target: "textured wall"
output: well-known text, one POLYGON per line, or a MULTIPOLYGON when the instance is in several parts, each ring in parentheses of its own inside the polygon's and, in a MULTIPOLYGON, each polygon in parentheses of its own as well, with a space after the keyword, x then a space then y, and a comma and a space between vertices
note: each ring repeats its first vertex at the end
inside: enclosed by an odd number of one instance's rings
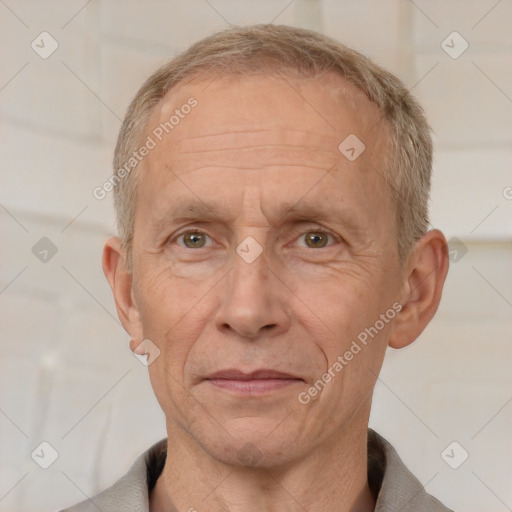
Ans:
POLYGON ((228 25, 271 21, 317 29, 361 50, 402 78, 423 103, 436 135, 436 155, 432 202, 432 225, 443 229, 452 244, 452 263, 439 313, 418 341, 405 350, 389 352, 375 394, 371 425, 388 438, 428 490, 453 508, 469 512, 510 510, 512 506, 510 479, 512 400, 510 363, 512 315, 512 41, 510 1, 408 0, 296 1, 174 0, 63 0, 55 1, 1 0, 0 5, 0 114, 0 241, 0 511, 52 511, 90 496, 125 472, 136 456, 165 434, 164 419, 151 390, 146 369, 128 350, 128 337, 120 325, 100 264, 103 240, 115 230, 110 197, 97 201, 91 192, 111 175, 110 161, 116 134, 128 102, 144 78, 165 60, 194 41, 228 25))

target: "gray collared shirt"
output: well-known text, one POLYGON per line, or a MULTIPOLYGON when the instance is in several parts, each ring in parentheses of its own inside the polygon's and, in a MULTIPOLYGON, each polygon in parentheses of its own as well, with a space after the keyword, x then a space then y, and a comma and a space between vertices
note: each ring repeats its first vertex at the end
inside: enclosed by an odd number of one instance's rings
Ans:
MULTIPOLYGON (((370 488, 377 497, 375 512, 453 512, 440 503, 437 499, 426 493, 425 489, 406 467, 391 444, 370 428, 368 434, 368 479, 370 488)), ((137 458, 127 473, 109 488, 95 496, 76 505, 61 511, 62 512, 149 512, 149 494, 164 466, 167 446, 166 439, 163 439, 137 458)))

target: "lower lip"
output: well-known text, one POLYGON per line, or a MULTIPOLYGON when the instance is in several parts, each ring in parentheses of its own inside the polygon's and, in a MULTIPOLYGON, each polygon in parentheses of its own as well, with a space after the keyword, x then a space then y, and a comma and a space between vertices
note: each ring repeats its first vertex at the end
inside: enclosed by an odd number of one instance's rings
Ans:
POLYGON ((270 378, 268 379, 234 380, 228 379, 209 379, 208 382, 214 386, 221 389, 237 393, 248 394, 261 394, 276 391, 295 383, 302 382, 300 379, 284 379, 270 378))

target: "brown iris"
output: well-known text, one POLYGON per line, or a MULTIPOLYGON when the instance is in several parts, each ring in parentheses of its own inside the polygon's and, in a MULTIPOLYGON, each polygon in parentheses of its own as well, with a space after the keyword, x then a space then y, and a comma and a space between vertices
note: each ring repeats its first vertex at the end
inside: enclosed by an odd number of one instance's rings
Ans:
POLYGON ((202 248, 205 244, 205 235, 201 233, 193 232, 186 232, 183 236, 184 243, 186 247, 191 248, 202 248))
POLYGON ((326 233, 318 232, 307 232, 306 235, 306 243, 308 247, 315 248, 321 248, 325 247, 328 241, 328 236, 326 233))

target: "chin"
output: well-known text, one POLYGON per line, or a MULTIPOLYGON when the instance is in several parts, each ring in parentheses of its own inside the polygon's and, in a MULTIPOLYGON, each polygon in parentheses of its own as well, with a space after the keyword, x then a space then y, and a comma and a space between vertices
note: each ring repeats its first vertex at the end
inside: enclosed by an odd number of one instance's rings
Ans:
POLYGON ((215 438, 211 436, 211 431, 202 435, 199 445, 215 459, 232 466, 264 469, 284 465, 301 456, 304 451, 297 439, 288 432, 278 431, 276 421, 272 422, 271 429, 268 419, 253 417, 251 418, 242 418, 230 421, 224 430, 217 426, 215 438))
POLYGON ((233 444, 215 449, 210 452, 210 455, 217 460, 231 466, 239 468, 264 469, 269 469, 285 465, 294 459, 293 453, 290 446, 264 446, 260 443, 258 444, 251 441, 245 441, 236 446, 233 444))

